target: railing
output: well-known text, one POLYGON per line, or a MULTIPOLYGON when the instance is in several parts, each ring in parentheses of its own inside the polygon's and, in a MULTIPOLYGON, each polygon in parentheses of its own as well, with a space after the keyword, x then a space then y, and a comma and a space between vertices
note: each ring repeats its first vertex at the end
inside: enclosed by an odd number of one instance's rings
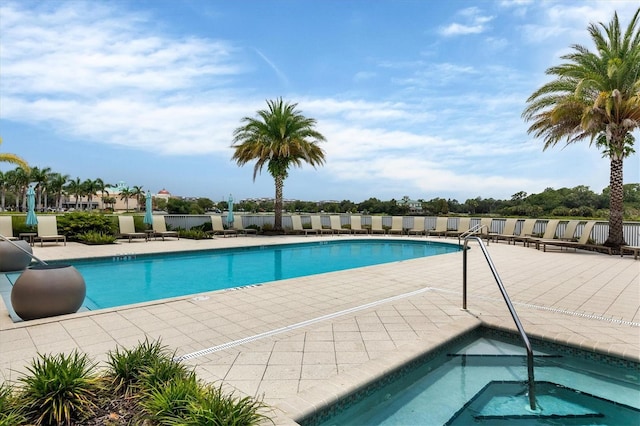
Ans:
POLYGON ((5 237, 4 235, 0 234, 0 239, 9 243, 20 250, 28 255, 34 260, 44 265, 48 264, 34 255, 30 252, 26 250, 22 247, 17 244, 16 244, 11 240, 5 237))
POLYGON ((465 237, 463 251, 463 309, 467 310, 467 264, 468 242, 471 238, 477 240, 490 268, 517 328, 521 338, 525 346, 527 354, 528 386, 529 394, 529 401, 531 410, 536 410, 535 393, 534 367, 533 352, 531 345, 517 314, 510 299, 485 246, 480 237, 472 235, 465 237))
MULTIPOLYGON (((461 240, 466 239, 466 237, 477 234, 481 234, 483 229, 486 229, 487 235, 489 234, 490 230, 486 225, 478 224, 469 229, 469 230, 464 232, 458 236, 458 243, 460 246, 461 240)), ((487 245, 489 244, 489 240, 487 240, 487 245)))

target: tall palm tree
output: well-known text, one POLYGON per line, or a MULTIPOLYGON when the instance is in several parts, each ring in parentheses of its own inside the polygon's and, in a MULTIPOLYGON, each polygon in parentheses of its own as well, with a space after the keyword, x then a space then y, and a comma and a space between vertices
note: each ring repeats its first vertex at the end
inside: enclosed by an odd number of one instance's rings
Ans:
POLYGON ((610 161, 610 202, 609 235, 604 245, 618 247, 625 244, 623 233, 623 159, 633 152, 634 137, 628 137, 640 124, 640 30, 637 26, 640 10, 638 8, 623 35, 620 28, 617 12, 608 25, 602 23, 589 25, 588 30, 597 50, 594 54, 582 45, 572 45, 573 52, 560 57, 567 62, 547 69, 546 73, 555 77, 532 94, 527 101, 528 105, 523 113, 523 118, 532 123, 527 132, 544 139, 544 149, 554 146, 565 138, 567 144, 588 140, 597 146, 610 161))
POLYGON ((75 199, 75 210, 79 209, 79 203, 80 197, 84 196, 84 190, 83 183, 79 177, 73 180, 69 180, 65 188, 66 192, 70 195, 73 195, 75 199))
POLYGON ((93 196, 97 194, 100 189, 98 183, 94 180, 90 179, 86 179, 82 184, 84 191, 84 195, 88 196, 87 197, 88 207, 88 211, 92 210, 92 202, 93 196))
POLYGON ((55 203, 55 207, 58 211, 62 209, 62 200, 66 185, 70 178, 67 174, 63 175, 59 173, 52 173, 52 174, 49 180, 49 191, 54 195, 55 203))
POLYGON ((288 168, 293 165, 299 167, 305 162, 315 167, 324 163, 325 159, 325 153, 317 143, 325 141, 325 137, 314 129, 317 120, 303 116, 296 108, 297 104, 284 103, 282 98, 267 101, 268 109, 257 111, 258 118, 244 117, 240 122, 245 123, 234 131, 234 138, 232 146, 235 150, 232 158, 241 166, 256 159, 253 176, 254 181, 265 164, 275 183, 275 217, 274 230, 282 231, 283 184, 288 175, 288 168))
POLYGON ((13 172, 14 172, 12 176, 14 189, 16 194, 16 210, 26 211, 27 207, 27 198, 26 194, 30 181, 30 169, 25 169, 21 167, 17 167, 13 172))
POLYGON ((128 188, 122 188, 120 191, 120 199, 125 201, 126 209, 127 213, 129 209, 129 200, 132 196, 132 191, 128 188))
POLYGON ((42 197, 45 192, 46 194, 46 188, 48 181, 49 176, 51 172, 51 168, 47 167, 43 168, 33 167, 30 173, 30 181, 36 183, 35 191, 36 193, 36 206, 39 211, 43 206, 43 202, 42 197))
MULTIPOLYGON (((20 157, 14 154, 6 153, 0 153, 0 162, 8 162, 16 165, 28 171, 29 167, 25 160, 24 160, 20 157)), ((0 146, 2 143, 2 139, 0 136, 0 146)))
POLYGON ((0 211, 4 211, 5 209, 5 204, 6 194, 9 189, 10 185, 9 184, 9 180, 7 174, 0 171, 0 211))
POLYGON ((105 183, 103 179, 99 178, 98 178, 94 181, 97 187, 97 192, 98 190, 101 194, 102 205, 102 209, 104 209, 104 200, 109 193, 107 189, 111 185, 107 183, 105 183))
POLYGON ((144 202, 146 194, 145 193, 142 186, 133 186, 133 187, 130 192, 130 196, 135 199, 137 204, 136 207, 136 211, 140 212, 140 207, 144 202))

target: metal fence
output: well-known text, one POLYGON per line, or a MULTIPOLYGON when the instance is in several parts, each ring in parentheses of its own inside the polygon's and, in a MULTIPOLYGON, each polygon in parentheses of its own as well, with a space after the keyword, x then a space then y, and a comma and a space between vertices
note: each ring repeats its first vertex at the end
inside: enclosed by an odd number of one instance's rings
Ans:
MULTIPOLYGON (((167 225, 174 229, 178 228, 187 229, 210 222, 210 217, 206 215, 165 215, 167 225)), ((265 224, 273 226, 274 222, 274 214, 244 214, 234 213, 234 219, 243 221, 244 228, 253 225, 263 228, 265 224)), ((624 237, 627 244, 633 246, 640 246, 640 222, 624 222, 623 229, 624 237)), ((403 216, 403 228, 408 229, 414 228, 414 220, 425 220, 425 229, 435 229, 437 217, 433 216, 403 216)), ((591 233, 591 238, 598 244, 604 243, 608 235, 608 221, 597 221, 591 233)), ((506 220, 505 218, 493 218, 490 231, 499 233, 503 231, 506 220)), ((543 234, 549 219, 538 219, 533 232, 539 234, 543 234)), ((282 224, 285 229, 292 229, 291 215, 283 215, 282 224)), ((448 229, 457 229, 459 217, 448 217, 448 229)), ((330 219, 328 214, 319 214, 323 227, 330 227, 330 219)), ((562 235, 568 222, 561 220, 556 231, 556 236, 562 235)), ((363 226, 371 226, 371 215, 361 215, 361 222, 363 226)), ((349 225, 351 215, 340 214, 341 225, 349 225)), ((384 227, 391 227, 392 216, 383 216, 382 221, 384 227)), ((311 214, 300 215, 303 226, 310 223, 311 214)), ((524 219, 519 219, 516 224, 516 235, 521 232, 524 219)), ((576 230, 576 238, 581 235, 585 223, 581 223, 576 230)), ((471 227, 480 224, 481 218, 471 218, 471 227)), ((222 213, 222 219, 226 224, 226 214, 222 213)))

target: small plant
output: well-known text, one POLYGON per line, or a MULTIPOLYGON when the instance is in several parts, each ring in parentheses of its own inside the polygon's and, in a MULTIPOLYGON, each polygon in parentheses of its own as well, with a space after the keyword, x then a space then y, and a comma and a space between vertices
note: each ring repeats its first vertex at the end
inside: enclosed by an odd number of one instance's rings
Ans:
POLYGON ((26 422, 26 418, 22 414, 21 406, 13 395, 13 389, 7 384, 0 384, 0 426, 12 426, 24 423, 26 422))
POLYGON ((119 348, 108 352, 107 358, 108 371, 106 375, 114 391, 125 396, 131 396, 137 389, 137 387, 147 367, 159 359, 167 356, 167 352, 165 347, 161 345, 160 341, 150 342, 146 339, 133 349, 119 348))
POLYGON ((194 228, 187 230, 180 229, 179 232, 181 238, 196 239, 194 240, 208 239, 212 238, 212 235, 207 233, 204 231, 200 229, 194 228))
POLYGON ((115 235, 102 233, 102 232, 93 231, 89 231, 84 233, 77 235, 77 239, 82 242, 88 244, 113 244, 117 239, 115 235))
POLYGON ((146 391, 141 403, 147 413, 148 418, 161 424, 185 424, 184 420, 188 415, 192 406, 200 397, 202 391, 194 373, 190 373, 185 377, 177 377, 172 380, 161 383, 146 391))
POLYGON ((62 354, 54 355, 39 355, 27 369, 29 374, 19 379, 23 385, 19 397, 26 417, 36 425, 73 424, 74 420, 81 419, 92 414, 101 388, 101 380, 93 371, 96 365, 84 354, 74 351, 69 355, 62 354))
POLYGON ((273 230, 273 225, 269 223, 264 223, 262 227, 262 231, 264 232, 268 232, 273 230))

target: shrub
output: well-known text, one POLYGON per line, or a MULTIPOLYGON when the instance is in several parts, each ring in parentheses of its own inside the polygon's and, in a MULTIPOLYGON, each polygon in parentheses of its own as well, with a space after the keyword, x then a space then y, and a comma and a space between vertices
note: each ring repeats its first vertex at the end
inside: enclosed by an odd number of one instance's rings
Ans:
POLYGON ((115 235, 110 234, 106 234, 99 232, 93 231, 89 231, 82 234, 77 235, 78 240, 84 243, 89 244, 113 244, 117 239, 115 235))
POLYGON ((77 240, 79 235, 84 234, 88 232, 92 232, 115 235, 117 232, 115 223, 112 217, 98 213, 78 212, 72 212, 59 216, 57 221, 61 233, 65 235, 68 239, 77 240))
POLYGON ((192 228, 188 230, 180 229, 179 231, 181 239, 182 238, 186 238, 198 240, 204 239, 208 239, 212 238, 212 235, 207 233, 201 229, 196 228, 192 228))
POLYGON ((26 418, 22 414, 21 406, 17 400, 13 395, 13 389, 7 384, 0 384, 0 426, 12 426, 26 422, 26 418))
POLYGON ((95 367, 94 363, 90 362, 86 355, 74 351, 69 355, 62 354, 54 355, 39 355, 27 369, 29 374, 19 379, 23 385, 19 397, 26 417, 36 425, 65 424, 73 424, 73 421, 92 414, 99 395, 101 381, 92 371, 95 367))
POLYGON ((183 424, 193 426, 242 425, 254 425, 263 423, 267 420, 271 420, 263 412, 267 407, 262 400, 258 400, 248 397, 240 398, 230 394, 225 395, 220 387, 207 386, 203 391, 198 401, 190 406, 183 424))
POLYGON ((150 342, 146 339, 133 349, 119 348, 108 352, 107 359, 108 370, 106 374, 114 391, 118 394, 122 394, 126 396, 130 396, 135 392, 144 372, 145 368, 156 360, 166 356, 166 348, 161 345, 160 341, 150 342))
POLYGON ((202 390, 197 381, 195 374, 191 373, 186 377, 178 377, 161 384, 157 383, 154 387, 147 390, 141 403, 145 410, 148 418, 161 424, 176 424, 185 425, 185 419, 190 411, 190 407, 197 401, 202 390))

